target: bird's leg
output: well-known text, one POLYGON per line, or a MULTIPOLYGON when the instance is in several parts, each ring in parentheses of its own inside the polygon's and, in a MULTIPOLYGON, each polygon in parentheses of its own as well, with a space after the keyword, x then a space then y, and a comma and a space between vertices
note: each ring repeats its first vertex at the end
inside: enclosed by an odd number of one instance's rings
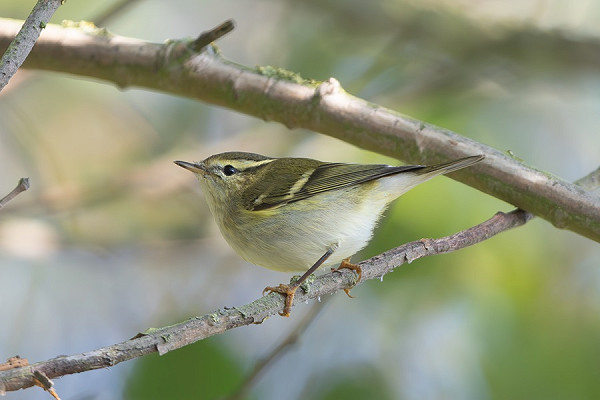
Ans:
MULTIPOLYGON (((349 257, 345 259, 344 259, 337 268, 333 268, 332 267, 331 272, 339 272, 340 269, 350 269, 356 272, 358 276, 357 280, 354 286, 361 280, 362 276, 362 270, 358 265, 350 263, 350 257, 349 257)), ((350 295, 350 289, 344 289, 344 291, 347 295, 348 297, 352 298, 354 297, 350 295)))
POLYGON ((296 290, 332 255, 336 248, 329 248, 319 260, 298 279, 294 282, 289 284, 283 284, 273 287, 266 287, 263 291, 263 296, 267 291, 269 294, 274 292, 282 294, 286 296, 285 304, 283 312, 278 313, 282 316, 289 317, 290 315, 292 305, 296 290))

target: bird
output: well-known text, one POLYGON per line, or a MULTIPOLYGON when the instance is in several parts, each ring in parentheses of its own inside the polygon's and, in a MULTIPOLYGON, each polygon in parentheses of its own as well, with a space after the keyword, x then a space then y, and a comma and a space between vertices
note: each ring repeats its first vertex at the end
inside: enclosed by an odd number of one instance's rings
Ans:
POLYGON ((200 162, 174 161, 175 164, 194 173, 197 177, 211 212, 225 240, 245 260, 256 265, 283 272, 305 272, 295 283, 265 288, 265 292, 276 292, 286 295, 285 307, 280 315, 289 316, 296 290, 310 275, 323 266, 340 264, 338 268, 350 268, 358 273, 357 283, 361 278, 361 268, 349 262, 349 258, 367 245, 380 218, 391 202, 412 188, 434 177, 468 167, 484 159, 484 155, 469 156, 433 165, 412 165, 394 166, 382 164, 366 164, 327 162, 306 158, 278 158, 244 152, 225 152, 213 155, 200 162))

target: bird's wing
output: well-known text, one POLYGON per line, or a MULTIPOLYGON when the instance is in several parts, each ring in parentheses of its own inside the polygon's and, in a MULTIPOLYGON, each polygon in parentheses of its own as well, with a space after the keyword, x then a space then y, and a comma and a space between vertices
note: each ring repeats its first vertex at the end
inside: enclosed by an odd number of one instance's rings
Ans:
MULTIPOLYGON (((270 185, 263 183, 258 183, 254 189, 255 196, 251 196, 251 203, 247 205, 248 210, 257 211, 280 206, 312 197, 320 193, 361 184, 386 176, 408 171, 416 171, 425 167, 419 165, 405 166, 371 165, 335 163, 321 163, 303 171, 296 171, 293 176, 286 177, 292 179, 280 179, 278 183, 270 185), (282 186, 280 182, 288 182, 282 186)), ((269 168, 277 168, 276 162, 272 162, 269 168)), ((276 174, 275 170, 270 172, 276 174)))

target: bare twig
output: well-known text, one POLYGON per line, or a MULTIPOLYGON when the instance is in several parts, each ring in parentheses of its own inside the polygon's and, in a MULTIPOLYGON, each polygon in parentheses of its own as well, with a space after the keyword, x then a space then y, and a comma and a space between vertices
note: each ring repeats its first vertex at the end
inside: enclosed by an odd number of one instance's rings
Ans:
POLYGON ((224 399, 229 400, 236 400, 246 398, 249 392, 260 376, 264 373, 268 366, 272 365, 279 358, 299 340, 301 336, 308 327, 315 319, 322 309, 328 298, 324 298, 313 305, 309 311, 295 327, 290 332, 286 338, 265 357, 257 362, 252 371, 246 377, 235 392, 224 399))
POLYGON ((234 21, 230 19, 226 21, 214 28, 208 31, 204 32, 196 39, 192 42, 191 47, 194 51, 199 52, 206 46, 222 37, 233 30, 235 26, 234 21))
MULTIPOLYGON (((240 307, 219 310, 200 317, 195 317, 181 323, 163 328, 150 330, 124 342, 88 352, 69 356, 61 356, 27 366, 6 371, 0 371, 0 392, 16 390, 29 387, 35 384, 32 371, 37 370, 45 374, 49 379, 90 370, 109 367, 131 359, 155 352, 163 354, 230 329, 255 323, 261 323, 269 317, 278 313, 284 307, 285 297, 279 294, 273 293, 258 299, 251 303, 240 307)), ((425 256, 450 252, 463 248, 487 239, 498 233, 524 224, 531 218, 531 214, 521 210, 516 210, 509 213, 500 212, 487 221, 461 232, 443 238, 422 240, 409 243, 371 258, 358 264, 362 270, 362 281, 356 282, 357 276, 355 272, 345 269, 317 277, 310 287, 310 293, 296 293, 296 304, 347 289, 370 279, 379 278, 399 266, 425 256)))
POLYGON ((36 42, 41 32, 46 26, 52 16, 58 7, 62 4, 62 0, 38 0, 31 13, 23 24, 21 29, 9 45, 0 62, 0 92, 5 87, 10 79, 22 65, 36 42))
POLYGON ((5 198, 0 199, 0 209, 2 208, 10 201, 20 193, 26 190, 30 187, 29 180, 29 178, 21 178, 18 183, 16 187, 8 194, 4 197, 5 198))
MULTIPOLYGON (((273 68, 249 68, 235 64, 208 50, 201 53, 190 52, 194 57, 181 57, 182 52, 172 51, 184 42, 156 44, 118 36, 107 37, 104 31, 92 32, 49 25, 24 66, 65 72, 111 81, 122 87, 134 86, 154 89, 206 101, 267 120, 278 121, 289 127, 303 127, 336 137, 363 148, 401 159, 410 163, 430 163, 477 154, 486 154, 485 160, 471 168, 452 174, 451 177, 474 187, 545 219, 557 227, 571 230, 596 241, 600 241, 600 199, 579 187, 546 173, 527 166, 511 156, 457 134, 402 115, 353 96, 344 91, 334 78, 316 85, 313 81, 305 81, 291 72, 273 68)), ((3 43, 2 32, 10 32, 13 22, 0 19, 0 47, 3 43)))

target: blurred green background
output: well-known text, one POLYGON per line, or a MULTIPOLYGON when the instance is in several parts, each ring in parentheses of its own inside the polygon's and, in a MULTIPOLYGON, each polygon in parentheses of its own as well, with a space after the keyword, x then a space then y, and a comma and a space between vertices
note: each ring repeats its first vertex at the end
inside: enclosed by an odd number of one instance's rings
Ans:
MULTIPOLYGON (((21 176, 29 176, 33 187, 0 212, 0 360, 18 354, 33 361, 90 350, 127 339, 147 328, 167 325, 226 306, 240 306, 258 297, 265 286, 286 281, 289 276, 244 263, 222 240, 193 177, 171 163, 173 159, 198 160, 217 152, 240 149, 275 156, 304 156, 332 161, 400 163, 313 132, 294 130, 187 99, 135 89, 120 90, 109 84, 53 73, 21 71, 0 96, 0 192, 9 193, 21 176)), ((503 151, 510 150, 531 165, 572 181, 597 168, 600 157, 600 24, 600 3, 587 1, 469 1, 465 0, 389 1, 176 1, 140 0, 102 24, 115 33, 153 41, 194 36, 232 17, 237 29, 217 43, 226 58, 245 65, 276 65, 315 79, 337 78, 348 92, 409 115, 455 131, 503 151)), ((420 260, 352 290, 355 299, 335 294, 295 346, 265 372, 250 392, 251 399, 575 399, 600 398, 600 253, 598 244, 535 219, 531 223, 460 252, 420 260)), ((231 394, 258 361, 291 332, 310 306, 299 304, 289 319, 271 318, 261 325, 241 328, 160 357, 155 355, 107 369, 56 379, 56 389, 63 399, 100 399, 217 398, 231 394)), ((360 260, 408 241, 451 234, 513 207, 447 178, 438 178, 407 193, 389 209, 370 246, 353 259, 360 260)), ((96 20, 114 2, 66 1, 52 20, 96 20)), ((25 19, 35 1, 5 0, 0 5, 0 16, 25 19)), ((47 399, 39 388, 8 394, 7 399, 47 399)))

